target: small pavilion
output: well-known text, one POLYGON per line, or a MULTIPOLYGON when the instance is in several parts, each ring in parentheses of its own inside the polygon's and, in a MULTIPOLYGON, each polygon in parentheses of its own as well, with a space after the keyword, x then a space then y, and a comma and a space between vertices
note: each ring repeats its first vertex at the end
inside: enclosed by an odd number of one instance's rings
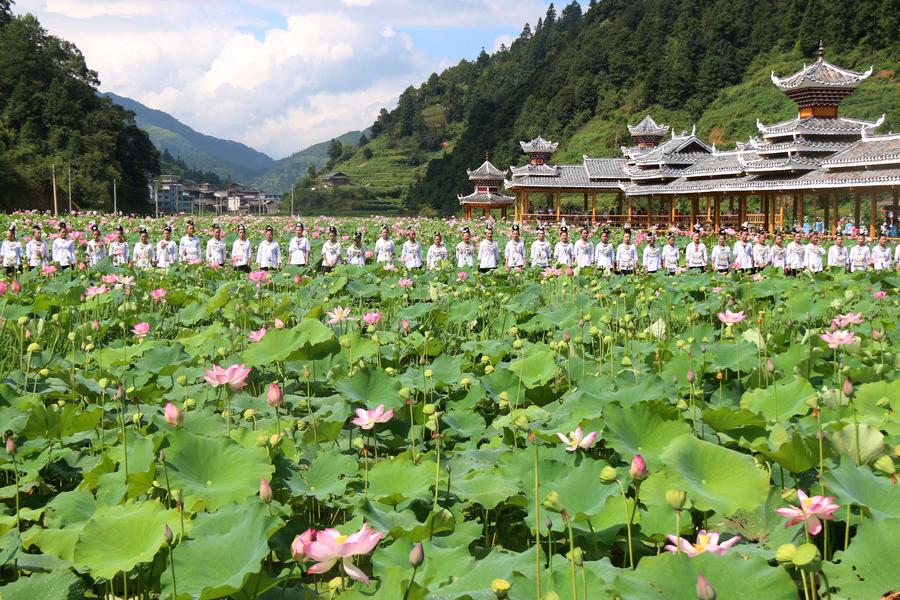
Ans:
POLYGON ((465 196, 458 195, 459 203, 465 210, 466 219, 471 219, 472 209, 481 209, 482 216, 486 216, 495 209, 500 209, 502 218, 506 218, 509 207, 513 206, 515 199, 499 192, 506 178, 506 171, 501 171, 492 164, 487 155, 483 164, 474 170, 467 170, 468 178, 474 185, 474 192, 465 196))

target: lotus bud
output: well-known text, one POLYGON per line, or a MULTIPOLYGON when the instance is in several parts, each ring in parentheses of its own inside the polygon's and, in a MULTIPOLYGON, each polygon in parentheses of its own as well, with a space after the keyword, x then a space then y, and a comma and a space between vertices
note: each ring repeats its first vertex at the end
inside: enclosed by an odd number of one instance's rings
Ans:
POLYGON ((12 432, 7 432, 5 443, 7 454, 10 456, 14 456, 17 451, 17 446, 13 437, 12 432))
POLYGON ((164 541, 167 546, 171 546, 174 539, 174 535, 171 529, 167 523, 164 528, 164 541))
POLYGON ((115 399, 119 401, 121 401, 125 399, 126 394, 124 389, 120 383, 117 387, 115 394, 115 399))
POLYGON ((541 505, 549 511, 558 514, 563 512, 564 508, 561 502, 561 497, 555 490, 551 490, 542 501, 541 505))
POLYGON ((564 331, 562 335, 562 341, 567 343, 571 338, 571 337, 568 331, 564 331))
POLYGON ((689 383, 693 383, 695 381, 696 377, 694 372, 692 369, 688 369, 687 373, 686 374, 686 379, 689 383))
POLYGON ((251 408, 248 408, 243 411, 242 415, 244 419, 248 421, 252 421, 255 417, 255 410, 251 408))
POLYGON ((173 403, 169 402, 164 406, 164 417, 167 423, 172 426, 177 426, 181 424, 183 420, 183 413, 173 403))
POLYGON ((187 381, 187 377, 184 375, 180 375, 175 379, 178 384, 184 386, 187 381))
POLYGON ((269 406, 274 407, 280 407, 283 403, 283 394, 282 390, 277 383, 271 383, 268 388, 267 393, 267 402, 269 406))
POLYGON ((849 378, 845 378, 842 388, 843 394, 848 398, 853 396, 854 391, 854 387, 851 382, 849 378))
POLYGON ((511 583, 504 579, 496 578, 491 583, 491 589, 495 594, 498 599, 505 599, 509 590, 512 588, 511 583))
POLYGON ((308 367, 309 366, 304 366, 304 378, 308 380, 310 379, 311 375, 311 373, 308 367))
POLYGON ((272 499, 272 490, 270 486, 268 481, 263 477, 260 482, 259 491, 259 496, 262 501, 267 504, 271 503, 272 499))
POLYGON ((101 389, 101 390, 105 390, 108 386, 109 382, 108 378, 104 377, 103 377, 98 380, 98 384, 101 389))
MULTIPOLYGON (((682 510, 686 501, 686 491, 674 489, 669 489, 666 493, 666 501, 673 510, 678 511, 682 510)), ((680 532, 676 532, 676 535, 680 535, 680 532)))
POLYGON ((797 548, 794 544, 789 543, 783 544, 777 549, 775 557, 777 562, 781 564, 788 564, 792 563, 795 553, 796 555, 797 548))
POLYGON ((571 553, 567 553, 567 557, 573 561, 575 565, 579 567, 583 565, 583 552, 580 547, 575 547, 571 553))
POLYGON ((264 434, 261 434, 256 437, 256 445, 260 447, 266 447, 268 444, 268 436, 264 434))
POLYGON ((887 475, 894 475, 896 472, 896 468, 893 461, 890 456, 883 455, 874 462, 874 466, 876 470, 887 475))
POLYGON ((639 481, 645 479, 648 475, 646 464, 641 454, 636 454, 633 458, 630 465, 629 473, 632 478, 639 481))
POLYGON ((433 377, 433 370, 431 369, 426 369, 424 372, 424 377, 427 379, 429 379, 433 377))
POLYGON ((519 414, 513 421, 513 425, 518 429, 524 431, 528 431, 530 428, 530 424, 527 417, 523 414, 519 414))
POLYGON ((132 419, 133 424, 138 427, 140 426, 143 416, 142 412, 137 412, 133 414, 132 419))
POLYGON ((698 572, 697 576, 696 589, 698 600, 716 600, 716 593, 712 586, 705 576, 702 573, 698 572))
POLYGON ((415 544, 412 548, 409 555, 409 561, 410 565, 414 568, 418 568, 422 564, 424 560, 424 549, 421 541, 415 544))
POLYGON ((599 479, 602 484, 607 485, 614 483, 617 479, 617 473, 616 469, 611 466, 607 465, 600 471, 599 479))
POLYGON ((523 342, 521 339, 517 338, 512 342, 512 347, 517 350, 521 349, 523 346, 523 342))

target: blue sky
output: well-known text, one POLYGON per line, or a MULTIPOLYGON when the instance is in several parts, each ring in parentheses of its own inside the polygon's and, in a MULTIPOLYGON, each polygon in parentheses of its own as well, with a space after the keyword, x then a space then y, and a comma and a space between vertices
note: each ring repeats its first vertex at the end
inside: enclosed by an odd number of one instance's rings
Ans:
POLYGON ((474 58, 483 47, 489 52, 516 37, 526 21, 534 24, 546 11, 548 0, 17 0, 13 10, 34 13, 51 33, 75 42, 85 55, 90 66, 99 72, 102 90, 118 93, 169 113, 200 132, 244 142, 277 158, 353 129, 370 126, 382 106, 393 107, 401 91, 463 58, 474 58))

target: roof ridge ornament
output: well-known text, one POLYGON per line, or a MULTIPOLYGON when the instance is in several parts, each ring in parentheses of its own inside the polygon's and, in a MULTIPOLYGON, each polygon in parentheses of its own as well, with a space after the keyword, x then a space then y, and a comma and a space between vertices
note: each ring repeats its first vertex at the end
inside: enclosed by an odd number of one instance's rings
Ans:
POLYGON ((818 48, 817 52, 818 54, 818 58, 820 62, 824 60, 824 53, 825 51, 824 44, 823 40, 820 39, 818 48))

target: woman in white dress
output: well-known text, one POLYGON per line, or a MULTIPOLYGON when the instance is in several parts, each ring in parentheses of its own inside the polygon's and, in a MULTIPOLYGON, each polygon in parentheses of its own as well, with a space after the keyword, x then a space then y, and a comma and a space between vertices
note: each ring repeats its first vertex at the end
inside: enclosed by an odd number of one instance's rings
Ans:
POLYGON ((448 258, 448 251, 446 246, 444 245, 441 233, 438 232, 433 235, 433 243, 428 249, 426 257, 426 264, 428 269, 431 270, 439 269, 441 265, 448 258))
POLYGON ((462 230, 462 241, 457 244, 456 249, 457 267, 462 268, 470 268, 474 266, 474 258, 475 250, 474 245, 471 241, 471 230, 467 227, 462 230))

